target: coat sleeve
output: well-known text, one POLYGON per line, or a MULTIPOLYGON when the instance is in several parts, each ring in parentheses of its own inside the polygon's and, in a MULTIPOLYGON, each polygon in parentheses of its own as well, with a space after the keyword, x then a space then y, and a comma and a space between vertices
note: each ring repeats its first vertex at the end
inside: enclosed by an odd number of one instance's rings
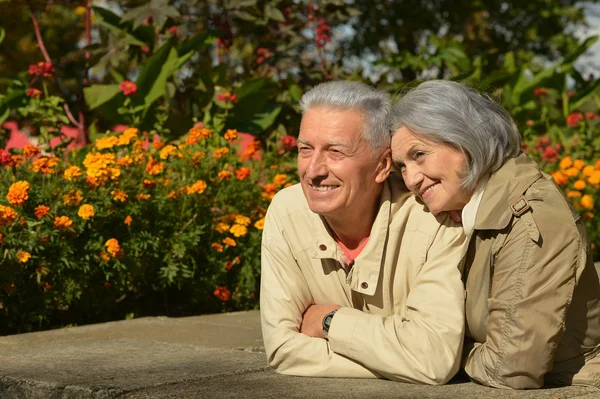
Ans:
POLYGON ((488 301, 487 330, 485 343, 471 342, 465 346, 464 368, 468 375, 475 381, 484 385, 500 388, 525 389, 543 387, 544 376, 552 367, 556 348, 564 332, 565 319, 575 285, 576 271, 584 252, 577 228, 573 222, 557 220, 556 211, 541 203, 515 221, 504 244, 492 260, 491 292, 488 301))
POLYGON ((269 365, 277 372, 282 374, 304 376, 333 377, 376 378, 381 376, 364 366, 357 361, 336 353, 331 349, 328 340, 310 337, 299 332, 304 311, 313 303, 309 288, 304 278, 279 226, 279 221, 272 207, 268 209, 263 232, 261 259, 261 288, 260 301, 262 333, 269 365))
MULTIPOLYGON (((385 316, 366 313, 353 308, 340 308, 334 317, 329 332, 330 345, 334 352, 359 361, 367 367, 376 371, 391 380, 406 382, 437 385, 445 383, 459 371, 464 331, 464 290, 458 266, 464 249, 465 239, 461 228, 448 228, 442 225, 429 248, 425 262, 412 285, 407 301, 406 311, 403 317, 399 315, 385 316)), ((410 231, 405 234, 418 234, 410 231)))

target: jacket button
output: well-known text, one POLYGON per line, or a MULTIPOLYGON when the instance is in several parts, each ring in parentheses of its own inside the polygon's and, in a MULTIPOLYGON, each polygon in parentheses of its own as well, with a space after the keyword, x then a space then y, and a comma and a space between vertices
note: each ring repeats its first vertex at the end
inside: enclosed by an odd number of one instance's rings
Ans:
POLYGON ((327 246, 323 244, 322 243, 319 247, 320 250, 323 251, 327 250, 327 246))
POLYGON ((361 288, 363 289, 367 289, 368 287, 368 283, 366 282, 362 282, 361 284, 361 288))

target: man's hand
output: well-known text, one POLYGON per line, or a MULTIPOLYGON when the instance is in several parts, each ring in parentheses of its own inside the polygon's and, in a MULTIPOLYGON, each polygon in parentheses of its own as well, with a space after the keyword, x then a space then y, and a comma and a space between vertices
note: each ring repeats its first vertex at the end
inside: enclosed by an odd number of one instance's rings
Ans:
POLYGON ((322 322, 325 315, 332 311, 340 308, 341 306, 333 304, 329 304, 327 305, 312 305, 304 312, 300 332, 303 334, 313 337, 326 339, 323 331, 322 322))

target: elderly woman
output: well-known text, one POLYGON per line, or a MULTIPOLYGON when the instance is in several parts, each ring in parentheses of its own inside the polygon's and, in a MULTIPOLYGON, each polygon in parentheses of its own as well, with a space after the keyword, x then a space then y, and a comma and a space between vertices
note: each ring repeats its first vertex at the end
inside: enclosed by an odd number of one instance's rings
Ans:
POLYGON ((600 387, 600 282, 590 254, 589 240, 581 219, 549 176, 540 171, 536 163, 521 152, 519 132, 509 114, 495 102, 456 82, 431 80, 407 92, 397 103, 392 112, 392 159, 409 189, 435 214, 450 212, 462 219, 465 232, 470 238, 462 269, 466 292, 466 334, 462 365, 471 379, 486 386, 519 389, 556 385, 580 384, 600 387))

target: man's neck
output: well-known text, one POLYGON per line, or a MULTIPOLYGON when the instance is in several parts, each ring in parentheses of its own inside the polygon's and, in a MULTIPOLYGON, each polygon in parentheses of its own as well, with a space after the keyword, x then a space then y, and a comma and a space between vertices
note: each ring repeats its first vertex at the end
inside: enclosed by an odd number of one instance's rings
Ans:
POLYGON ((370 236, 371 230, 377 214, 379 200, 370 210, 359 214, 355 212, 353 215, 340 218, 332 217, 325 217, 325 219, 338 240, 342 242, 346 248, 352 250, 357 248, 370 236))

